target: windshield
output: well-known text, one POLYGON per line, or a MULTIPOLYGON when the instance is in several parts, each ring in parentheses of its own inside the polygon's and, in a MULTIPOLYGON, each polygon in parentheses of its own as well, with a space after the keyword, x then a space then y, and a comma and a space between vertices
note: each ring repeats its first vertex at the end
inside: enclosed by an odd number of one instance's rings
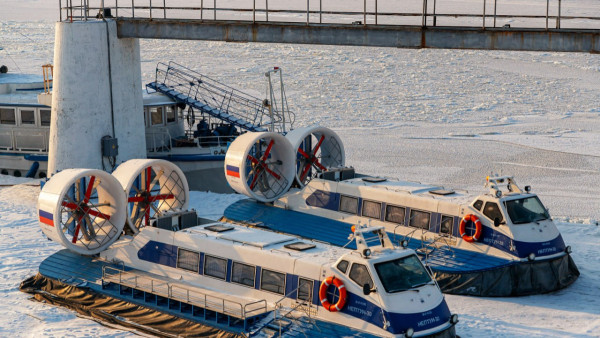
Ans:
POLYGON ((409 290, 432 282, 431 278, 416 255, 409 256, 390 261, 374 264, 376 271, 386 292, 391 293, 399 292, 409 290))
POLYGON ((550 217, 546 209, 537 196, 530 197, 521 199, 505 201, 507 212, 513 224, 521 224, 534 222, 549 219, 550 217))

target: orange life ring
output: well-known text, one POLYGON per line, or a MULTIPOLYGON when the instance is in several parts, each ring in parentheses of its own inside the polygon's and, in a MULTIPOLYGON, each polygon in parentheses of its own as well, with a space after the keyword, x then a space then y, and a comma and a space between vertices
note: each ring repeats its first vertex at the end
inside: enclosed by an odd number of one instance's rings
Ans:
POLYGON ((468 242, 475 242, 479 240, 482 232, 482 225, 478 217, 472 214, 468 214, 463 217, 460 223, 459 230, 462 239, 468 242), (475 226, 475 233, 471 236, 466 236, 466 226, 469 221, 473 222, 475 226))
POLYGON ((324 308, 331 312, 336 312, 341 310, 344 306, 346 302, 347 298, 347 291, 343 282, 339 278, 335 278, 335 276, 328 277, 321 283, 319 291, 319 298, 321 303, 324 308), (327 298, 327 288, 332 284, 338 289, 339 293, 339 297, 338 301, 334 304, 330 303, 327 298))

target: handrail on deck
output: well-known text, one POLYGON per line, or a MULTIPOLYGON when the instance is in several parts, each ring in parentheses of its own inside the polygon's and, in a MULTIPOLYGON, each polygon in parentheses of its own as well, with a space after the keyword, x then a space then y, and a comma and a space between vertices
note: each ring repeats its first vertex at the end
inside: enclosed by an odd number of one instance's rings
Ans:
POLYGON ((448 12, 440 13, 438 7, 444 4, 444 0, 423 0, 418 11, 408 9, 414 7, 416 2, 394 2, 395 6, 404 6, 405 9, 392 12, 380 9, 391 1, 379 0, 364 0, 361 8, 346 10, 348 4, 341 4, 332 0, 307 0, 304 9, 282 9, 269 7, 269 0, 260 1, 248 0, 247 7, 221 7, 229 2, 225 0, 189 0, 186 6, 167 6, 167 0, 157 1, 153 4, 152 0, 114 0, 110 1, 98 0, 59 0, 60 20, 82 21, 106 14, 119 18, 150 19, 194 19, 202 21, 232 20, 243 22, 289 22, 291 18, 295 22, 304 22, 308 25, 313 24, 351 24, 367 26, 378 25, 410 25, 399 21, 381 23, 381 18, 420 18, 421 27, 438 27, 438 19, 454 19, 476 18, 481 20, 469 22, 461 22, 460 26, 466 27, 497 28, 497 19, 544 19, 546 30, 553 28, 560 29, 564 20, 584 20, 588 22, 600 22, 600 12, 597 16, 577 15, 563 15, 563 7, 562 0, 554 1, 546 0, 545 6, 539 5, 540 14, 521 14, 524 5, 533 5, 529 2, 510 6, 516 13, 498 14, 498 0, 481 0, 481 11, 473 13, 448 12), (553 20, 556 27, 550 27, 553 20), (159 17, 153 14, 159 12, 159 17))
POLYGON ((158 289, 162 286, 166 286, 166 297, 173 300, 199 306, 226 314, 235 316, 241 319, 245 319, 252 315, 267 312, 267 303, 265 299, 259 300, 245 304, 220 297, 201 292, 197 290, 180 285, 174 284, 148 276, 136 274, 134 272, 122 270, 111 266, 105 265, 102 269, 102 283, 111 282, 116 282, 120 285, 142 290, 148 287, 143 285, 145 283, 151 285, 149 289, 151 293, 160 292, 158 289), (130 274, 129 279, 123 277, 124 272, 130 274), (129 280, 133 277, 133 281, 129 280), (249 308, 255 306, 255 308, 249 308))

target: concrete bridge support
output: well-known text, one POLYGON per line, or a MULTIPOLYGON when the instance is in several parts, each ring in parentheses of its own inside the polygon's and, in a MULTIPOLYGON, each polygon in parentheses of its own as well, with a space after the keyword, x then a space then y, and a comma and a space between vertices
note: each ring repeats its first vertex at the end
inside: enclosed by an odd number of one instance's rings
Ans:
POLYGON ((142 96, 139 40, 134 38, 117 38, 117 27, 114 21, 93 20, 95 21, 61 22, 56 23, 54 63, 55 61, 52 101, 52 115, 50 133, 48 175, 67 168, 87 168, 112 170, 112 164, 117 164, 132 158, 145 158, 146 154, 142 96), (102 157, 101 140, 106 137, 118 138, 118 156, 102 157))

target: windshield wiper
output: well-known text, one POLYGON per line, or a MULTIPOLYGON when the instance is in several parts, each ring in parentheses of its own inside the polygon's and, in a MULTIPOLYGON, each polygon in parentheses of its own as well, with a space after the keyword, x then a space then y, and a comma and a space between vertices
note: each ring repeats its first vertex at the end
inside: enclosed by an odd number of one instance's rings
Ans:
POLYGON ((410 286, 413 288, 421 287, 422 286, 427 285, 431 285, 435 284, 431 281, 426 281, 428 282, 421 283, 414 285, 410 286))

